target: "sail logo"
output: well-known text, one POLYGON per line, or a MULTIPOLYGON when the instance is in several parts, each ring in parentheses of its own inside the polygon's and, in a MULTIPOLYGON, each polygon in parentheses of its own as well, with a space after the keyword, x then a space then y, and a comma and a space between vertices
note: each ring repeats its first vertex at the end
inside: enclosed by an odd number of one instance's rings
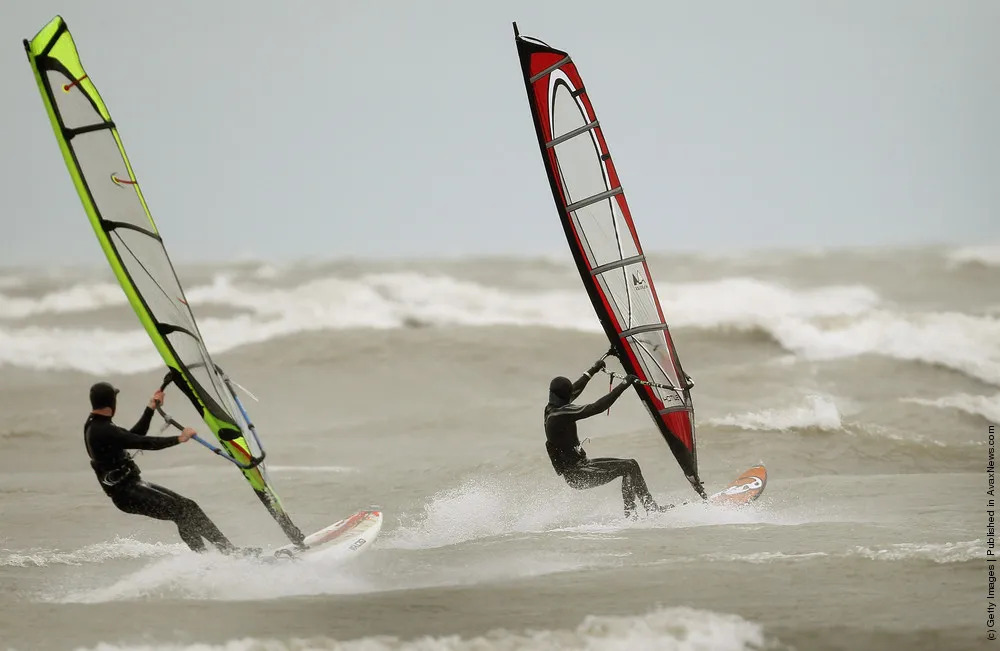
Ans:
POLYGON ((649 288, 647 281, 639 271, 634 271, 631 276, 633 289, 637 291, 640 290, 649 288))
POLYGON ((669 391, 659 396, 663 404, 665 409, 677 406, 683 406, 684 402, 676 392, 677 391, 669 391))

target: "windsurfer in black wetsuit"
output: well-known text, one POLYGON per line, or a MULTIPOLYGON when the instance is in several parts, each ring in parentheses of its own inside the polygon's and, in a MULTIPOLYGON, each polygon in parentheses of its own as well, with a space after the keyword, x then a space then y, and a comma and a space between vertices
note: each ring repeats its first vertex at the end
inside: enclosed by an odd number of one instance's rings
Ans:
POLYGON ((590 404, 578 405, 572 403, 583 391, 594 374, 606 367, 602 357, 575 382, 561 376, 550 381, 548 402, 544 411, 545 417, 546 449, 555 472, 563 477, 570 486, 580 490, 601 486, 617 478, 622 477, 622 496, 626 517, 635 517, 638 499, 648 513, 665 511, 674 505, 659 506, 649 492, 639 465, 635 459, 609 458, 588 458, 580 443, 577 431, 577 421, 596 415, 609 408, 627 388, 636 382, 638 378, 631 374, 608 394, 590 404))
POLYGON ((91 386, 90 395, 92 411, 84 427, 85 444, 91 464, 104 491, 120 511, 174 522, 183 541, 195 552, 206 551, 205 539, 225 553, 259 553, 254 548, 237 549, 220 531, 195 502, 163 487, 141 480, 139 468, 125 450, 160 450, 188 441, 197 433, 191 428, 184 429, 180 435, 166 437, 146 436, 156 407, 164 401, 162 389, 155 392, 139 420, 129 431, 116 425, 111 420, 115 413, 118 390, 105 381, 91 386))

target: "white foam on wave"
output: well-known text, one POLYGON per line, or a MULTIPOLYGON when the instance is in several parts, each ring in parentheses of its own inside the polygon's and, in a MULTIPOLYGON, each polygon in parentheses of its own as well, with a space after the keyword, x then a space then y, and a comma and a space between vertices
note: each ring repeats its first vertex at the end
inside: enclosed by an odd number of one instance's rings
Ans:
POLYGON ((1000 384, 1000 319, 986 315, 975 316, 956 312, 906 313, 884 305, 876 293, 863 286, 838 286, 807 290, 794 290, 752 279, 727 279, 706 283, 672 285, 660 294, 670 321, 675 327, 722 328, 765 331, 783 348, 804 359, 822 361, 851 358, 869 354, 944 366, 989 383, 1000 384))
POLYGON ((756 564, 766 564, 778 562, 796 562, 805 561, 828 557, 829 553, 819 552, 787 553, 783 552, 759 552, 748 554, 708 554, 696 557, 670 559, 663 562, 694 562, 709 561, 730 563, 737 562, 756 564))
POLYGON ((111 560, 171 556, 188 552, 184 544, 170 544, 142 542, 129 538, 119 537, 111 541, 99 543, 72 551, 63 551, 47 549, 7 550, 0 550, 0 567, 42 567, 54 565, 80 565, 105 562, 111 560))
POLYGON ((21 566, 92 563, 110 563, 102 573, 99 586, 89 579, 85 585, 72 586, 60 585, 57 591, 36 596, 40 601, 58 603, 102 603, 153 598, 165 598, 228 601, 242 601, 304 596, 361 594, 395 590, 475 584, 532 577, 579 570, 592 565, 592 559, 579 555, 521 550, 513 552, 498 550, 491 554, 466 558, 460 563, 415 563, 401 569, 397 565, 407 559, 379 559, 377 550, 386 546, 382 537, 372 550, 360 557, 347 557, 318 550, 295 561, 264 562, 257 559, 226 556, 213 551, 203 554, 193 554, 183 545, 155 545, 122 539, 72 552, 16 552, 4 559, 4 564, 21 566), (123 575, 112 560, 151 557, 151 561, 137 570, 129 570, 123 575))
MULTIPOLYGON (((82 312, 126 304, 127 300, 119 285, 110 283, 76 284, 68 288, 47 294, 39 298, 11 297, 0 294, 0 319, 19 319, 42 314, 52 314, 82 312)), ((0 289, 7 288, 0 284, 0 289)))
MULTIPOLYGON (((601 333, 601 328, 585 294, 578 287, 530 292, 500 289, 441 275, 404 272, 366 275, 356 278, 322 277, 288 288, 262 287, 251 279, 238 282, 229 274, 218 274, 210 284, 193 287, 187 297, 197 313, 199 304, 237 308, 241 313, 232 317, 199 319, 199 325, 209 349, 216 353, 303 332, 350 328, 390 329, 411 326, 538 326, 601 333)), ((658 292, 672 327, 765 332, 785 349, 804 359, 831 360, 871 354, 941 365, 990 383, 1000 384, 1000 317, 955 313, 903 313, 883 305, 876 293, 864 286, 836 286, 799 290, 750 278, 729 278, 710 282, 664 284, 658 292)), ((125 301, 112 284, 75 287, 36 299, 0 297, 0 312, 6 311, 5 325, 0 328, 0 363, 45 370, 76 370, 93 373, 137 373, 159 368, 163 364, 138 327, 124 332, 101 328, 16 327, 17 318, 49 312, 94 309, 125 301)))
POLYGON ((81 329, 32 327, 16 329, 0 327, 0 365, 5 364, 39 370, 74 370, 97 374, 112 373, 127 374, 144 372, 162 367, 163 363, 145 332, 140 330, 118 332, 105 329, 81 329))
POLYGON ((963 265, 979 265, 991 267, 1000 267, 1000 244, 992 244, 988 245, 983 245, 963 247, 948 252, 946 259, 949 267, 952 268, 963 265))
POLYGON ((125 645, 102 643, 89 649, 79 648, 75 651, 516 651, 551 651, 557 649, 568 651, 737 651, 778 647, 777 642, 766 635, 762 626, 735 615, 681 607, 677 608, 659 608, 645 614, 633 616, 587 616, 576 628, 515 632, 502 629, 491 631, 483 636, 465 637, 454 635, 406 640, 389 636, 376 636, 344 641, 327 638, 295 639, 235 639, 222 644, 155 644, 125 645))
POLYGON ((59 603, 100 603, 147 598, 151 596, 229 601, 254 600, 320 594, 354 594, 372 591, 375 587, 365 577, 353 574, 341 560, 319 555, 304 558, 297 562, 262 563, 256 560, 231 557, 216 553, 194 554, 189 551, 169 558, 159 559, 103 587, 90 587, 50 596, 47 600, 59 603))
POLYGON ((769 330, 776 324, 788 319, 803 320, 856 317, 864 314, 878 305, 881 300, 875 292, 865 286, 831 286, 812 289, 796 290, 752 278, 741 277, 694 283, 667 284, 656 291, 672 325, 680 327, 727 328, 742 330, 762 329, 769 330))
POLYGON ((841 413, 833 399, 829 396, 815 395, 806 395, 804 404, 724 416, 710 419, 709 424, 721 426, 728 426, 748 430, 783 431, 814 428, 829 431, 842 429, 841 413))
POLYGON ((592 565, 587 560, 572 555, 545 553, 510 553, 502 551, 487 556, 468 559, 461 563, 411 564, 401 571, 398 566, 400 559, 391 559, 383 565, 378 559, 367 561, 376 552, 370 551, 360 558, 324 553, 320 550, 295 561, 262 562, 258 560, 226 556, 213 552, 203 554, 183 553, 169 558, 157 559, 140 569, 114 579, 110 584, 67 590, 60 586, 58 593, 39 596, 40 601, 59 603, 103 603, 154 598, 230 601, 253 601, 302 596, 367 594, 387 591, 476 584, 540 576, 583 569, 592 565))
POLYGON ((993 423, 1000 423, 1000 394, 989 396, 960 393, 935 399, 911 398, 903 398, 902 401, 927 406, 946 409, 957 409, 972 415, 980 416, 993 423))
MULTIPOLYGON (((473 326, 544 326, 598 332, 602 329, 585 296, 575 292, 513 293, 443 276, 406 273, 373 275, 354 280, 323 278, 289 289, 260 289, 237 285, 226 275, 217 276, 211 285, 196 287, 188 292, 188 300, 197 313, 197 305, 220 305, 244 309, 247 313, 228 318, 199 318, 199 327, 208 348, 216 353, 301 332, 351 328, 392 329, 414 324, 473 326)), ((76 370, 93 373, 137 373, 159 368, 162 363, 143 331, 137 329, 124 332, 100 328, 80 329, 32 327, 0 327, 0 363, 44 370, 76 370)))
POLYGON ((856 547, 845 555, 860 556, 873 560, 885 561, 916 560, 924 560, 940 564, 965 562, 986 559, 986 548, 982 540, 978 540, 949 543, 899 543, 881 547, 856 547))
POLYGON ((794 552, 772 551, 749 553, 712 553, 693 556, 681 556, 666 558, 654 564, 680 564, 709 562, 763 564, 797 563, 830 558, 843 559, 858 558, 876 561, 926 561, 938 564, 963 563, 985 558, 986 550, 982 540, 978 540, 943 543, 899 543, 877 546, 858 546, 842 551, 812 551, 794 552))
POLYGON ((955 313, 901 314, 886 310, 873 310, 861 318, 831 327, 802 320, 789 319, 776 324, 770 331, 781 346, 807 360, 835 360, 873 354, 908 361, 917 361, 944 366, 992 384, 1000 384, 1000 319, 955 313))
POLYGON ((555 484, 544 486, 533 485, 508 476, 484 475, 466 480, 455 487, 439 491, 430 497, 415 514, 401 514, 400 526, 380 540, 380 547, 400 549, 432 549, 506 534, 540 532, 571 523, 609 521, 622 516, 621 506, 614 508, 613 502, 597 499, 594 493, 572 494, 555 484))
MULTIPOLYGON (((690 500, 687 496, 689 491, 683 491, 683 495, 673 496, 658 495, 658 502, 663 503, 677 502, 677 507, 661 514, 652 514, 637 520, 626 520, 619 515, 600 521, 593 521, 554 528, 549 532, 596 535, 604 539, 632 531, 751 525, 784 526, 792 527, 815 523, 841 521, 840 517, 821 512, 815 508, 805 509, 787 505, 775 507, 768 497, 763 497, 749 504, 736 507, 716 505, 703 502, 699 499, 690 500)), ((620 501, 610 500, 617 503, 620 509, 620 501)))
MULTIPOLYGON (((546 485, 498 475, 486 475, 466 480, 457 486, 435 493, 414 513, 401 515, 399 527, 379 540, 380 547, 411 550, 432 549, 515 534, 575 534, 611 536, 632 530, 669 529, 746 524, 795 525, 818 521, 821 516, 815 510, 804 516, 785 510, 772 510, 761 501, 740 509, 722 507, 696 502, 638 520, 625 520, 620 492, 611 487, 587 491, 574 491, 557 479, 546 485)), ((658 494, 660 503, 687 501, 686 492, 679 498, 658 494)))

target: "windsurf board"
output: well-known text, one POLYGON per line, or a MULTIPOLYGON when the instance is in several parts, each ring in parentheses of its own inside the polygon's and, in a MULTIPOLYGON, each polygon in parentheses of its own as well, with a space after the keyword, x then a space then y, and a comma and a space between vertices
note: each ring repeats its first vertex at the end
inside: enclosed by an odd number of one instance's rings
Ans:
POLYGON ((711 504, 723 506, 741 506, 749 503, 757 499, 766 487, 767 479, 767 471, 763 465, 757 465, 746 470, 722 490, 709 496, 707 500, 711 504))
POLYGON ((359 511, 305 537, 302 546, 291 544, 281 547, 274 551, 272 556, 263 558, 270 560, 301 559, 307 557, 321 556, 325 558, 351 558, 368 549, 379 535, 383 521, 382 511, 369 509, 359 511))

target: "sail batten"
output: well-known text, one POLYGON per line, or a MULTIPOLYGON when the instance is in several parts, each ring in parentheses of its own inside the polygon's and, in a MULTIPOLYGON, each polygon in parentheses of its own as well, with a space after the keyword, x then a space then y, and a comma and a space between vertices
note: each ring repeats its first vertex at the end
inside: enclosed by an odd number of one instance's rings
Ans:
POLYGON ((614 163, 600 122, 572 56, 535 39, 521 36, 514 24, 515 40, 539 148, 558 214, 580 276, 608 338, 624 368, 647 383, 634 386, 684 474, 699 493, 703 492, 698 474, 693 405, 688 377, 683 371, 664 316, 614 163))
POLYGON ((568 140, 584 134, 593 129, 599 126, 599 122, 595 120, 583 126, 577 128, 565 134, 561 135, 546 143, 546 148, 550 148, 560 144, 568 140))
MULTIPOLYGON (((31 40, 23 43, 66 166, 97 238, 114 273, 136 315, 171 372, 175 385, 183 392, 230 456, 248 465, 256 455, 250 441, 244 437, 246 423, 231 392, 209 354, 124 149, 117 128, 93 81, 83 68, 76 46, 64 20, 57 15, 31 40)), ((263 464, 240 470, 267 509, 294 542, 301 540, 301 532, 292 525, 268 479, 263 464)))

